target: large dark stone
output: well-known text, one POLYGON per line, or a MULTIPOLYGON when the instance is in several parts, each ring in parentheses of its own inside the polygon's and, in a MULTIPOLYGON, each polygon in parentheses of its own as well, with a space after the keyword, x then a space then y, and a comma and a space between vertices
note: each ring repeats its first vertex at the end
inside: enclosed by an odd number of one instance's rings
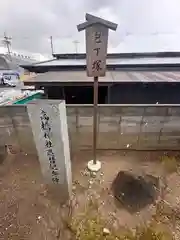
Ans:
POLYGON ((157 197, 157 190, 159 187, 159 182, 158 178, 155 177, 150 175, 140 176, 134 175, 130 173, 122 171, 120 171, 113 182, 112 187, 115 198, 119 201, 124 208, 131 212, 136 212, 148 205, 154 202, 157 197))

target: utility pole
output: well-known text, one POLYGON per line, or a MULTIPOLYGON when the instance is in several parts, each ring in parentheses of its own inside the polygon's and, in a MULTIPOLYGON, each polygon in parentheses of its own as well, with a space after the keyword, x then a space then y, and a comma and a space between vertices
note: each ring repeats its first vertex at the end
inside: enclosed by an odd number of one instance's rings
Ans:
POLYGON ((50 36, 50 40, 51 48, 51 53, 53 57, 54 51, 53 42, 53 38, 54 37, 50 36))
POLYGON ((75 51, 77 55, 78 52, 78 47, 79 41, 75 40, 73 42, 75 46, 75 51))
POLYGON ((6 32, 4 32, 4 38, 3 42, 7 48, 8 54, 10 58, 10 60, 12 60, 11 57, 11 50, 10 52, 11 40, 13 38, 8 37, 6 34, 6 32))

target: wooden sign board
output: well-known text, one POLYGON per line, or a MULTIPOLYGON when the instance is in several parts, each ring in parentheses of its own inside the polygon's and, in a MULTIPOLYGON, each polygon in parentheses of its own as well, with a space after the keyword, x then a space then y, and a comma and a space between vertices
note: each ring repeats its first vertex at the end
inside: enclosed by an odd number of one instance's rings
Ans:
POLYGON ((106 70, 106 59, 107 55, 108 35, 108 28, 101 24, 97 23, 87 28, 86 29, 86 48, 87 68, 87 75, 90 77, 101 77, 105 76, 106 70))

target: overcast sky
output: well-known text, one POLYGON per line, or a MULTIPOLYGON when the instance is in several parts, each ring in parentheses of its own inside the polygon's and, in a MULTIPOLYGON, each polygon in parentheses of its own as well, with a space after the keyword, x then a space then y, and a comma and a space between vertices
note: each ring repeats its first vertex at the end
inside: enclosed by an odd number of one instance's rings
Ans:
POLYGON ((0 35, 2 38, 5 30, 9 36, 12 36, 12 45, 13 49, 18 49, 33 52, 38 52, 42 54, 50 54, 50 44, 49 37, 53 35, 55 52, 59 53, 64 52, 75 52, 74 40, 79 40, 78 51, 84 52, 84 33, 77 33, 76 25, 84 21, 84 17, 86 12, 111 20, 119 24, 117 31, 110 34, 109 43, 109 52, 147 51, 180 50, 180 0, 90 0, 33 0, 29 1, 23 0, 0 0, 0 14, 1 18, 0 25, 0 35))

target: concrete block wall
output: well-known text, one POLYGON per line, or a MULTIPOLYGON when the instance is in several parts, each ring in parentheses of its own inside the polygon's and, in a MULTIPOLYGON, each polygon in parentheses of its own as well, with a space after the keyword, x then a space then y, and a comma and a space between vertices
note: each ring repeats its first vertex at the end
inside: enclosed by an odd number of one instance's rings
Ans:
MULTIPOLYGON (((128 148, 145 150, 146 149, 180 149, 180 106, 160 105, 138 105, 134 106, 130 105, 99 105, 98 124, 98 144, 97 148, 102 149, 124 149, 128 148)), ((93 106, 89 105, 84 106, 78 105, 67 105, 68 124, 72 145, 81 149, 92 148, 92 144, 93 106)))
MULTIPOLYGON (((129 148, 142 150, 157 149, 167 149, 180 150, 180 106, 176 105, 172 106, 168 105, 138 105, 134 106, 130 105, 99 105, 98 124, 98 149, 125 149, 129 148)), ((18 146, 23 151, 27 153, 36 153, 36 150, 33 138, 26 107, 25 105, 15 105, 13 106, 4 106, 0 107, 0 142, 6 144, 18 146)), ((70 145, 72 149, 92 149, 93 125, 93 105, 67 105, 68 128, 69 128, 70 145)))
POLYGON ((34 144, 32 132, 28 116, 26 106, 24 105, 17 105, 12 106, 1 106, 0 109, 0 133, 4 140, 3 140, 5 144, 14 146, 18 148, 20 150, 29 153, 36 153, 36 149, 34 144))

